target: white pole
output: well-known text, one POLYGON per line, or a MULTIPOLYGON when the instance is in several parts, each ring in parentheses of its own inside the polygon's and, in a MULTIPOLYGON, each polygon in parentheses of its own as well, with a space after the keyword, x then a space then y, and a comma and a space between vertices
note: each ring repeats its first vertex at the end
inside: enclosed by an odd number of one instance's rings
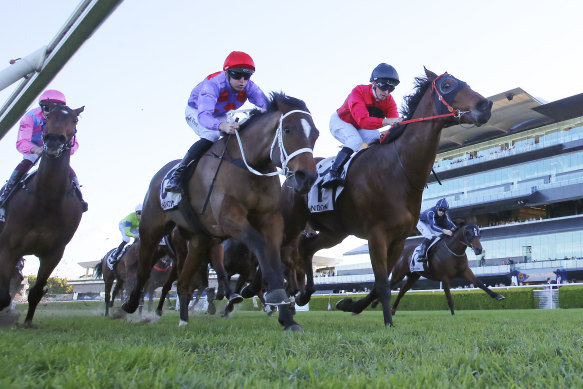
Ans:
POLYGON ((34 72, 40 71, 46 56, 47 48, 48 47, 44 46, 34 52, 23 58, 18 59, 11 65, 1 71, 0 72, 0 90, 2 90, 14 83, 23 77, 34 72))

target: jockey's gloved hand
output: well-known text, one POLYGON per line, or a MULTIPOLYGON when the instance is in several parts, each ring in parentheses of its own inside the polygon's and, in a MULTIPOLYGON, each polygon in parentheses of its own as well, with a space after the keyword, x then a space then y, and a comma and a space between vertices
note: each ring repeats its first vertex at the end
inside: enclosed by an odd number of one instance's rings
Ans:
POLYGON ((397 124, 403 120, 403 118, 399 117, 397 118, 387 118, 383 119, 382 124, 384 126, 397 124))
POLYGON ((239 127, 239 123, 237 122, 222 122, 219 126, 219 130, 225 133, 229 134, 233 134, 239 127))

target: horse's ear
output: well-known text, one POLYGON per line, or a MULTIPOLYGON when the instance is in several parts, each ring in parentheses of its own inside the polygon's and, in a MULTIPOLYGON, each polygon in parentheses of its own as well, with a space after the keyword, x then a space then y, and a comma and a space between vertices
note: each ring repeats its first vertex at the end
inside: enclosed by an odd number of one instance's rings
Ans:
POLYGON ((84 106, 81 107, 74 110, 74 112, 75 112, 77 116, 84 111, 84 106))
POLYGON ((437 76, 436 74, 429 70, 425 67, 424 68, 425 73, 428 78, 429 81, 433 81, 437 76))

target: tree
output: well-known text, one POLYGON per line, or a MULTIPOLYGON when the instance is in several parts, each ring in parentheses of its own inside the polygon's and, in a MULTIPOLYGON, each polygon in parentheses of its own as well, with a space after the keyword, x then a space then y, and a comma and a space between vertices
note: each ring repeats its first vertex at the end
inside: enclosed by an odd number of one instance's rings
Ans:
MULTIPOLYGON (((70 285, 68 285, 68 280, 63 278, 52 277, 47 280, 48 294, 67 294, 73 292, 73 287, 70 285)), ((28 276, 28 281, 31 286, 36 282, 37 276, 28 276)))

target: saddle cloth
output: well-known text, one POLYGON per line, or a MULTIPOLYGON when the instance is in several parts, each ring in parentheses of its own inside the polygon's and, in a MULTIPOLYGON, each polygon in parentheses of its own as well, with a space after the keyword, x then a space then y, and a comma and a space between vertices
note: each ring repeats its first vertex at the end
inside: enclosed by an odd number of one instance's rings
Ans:
POLYGON ((28 172, 23 179, 22 179, 16 184, 6 200, 4 207, 0 207, 0 222, 5 222, 5 209, 6 205, 10 199, 14 194, 28 183, 32 177, 38 170, 39 169, 35 169, 28 172))
POLYGON ((421 252, 421 247, 417 246, 411 255, 409 264, 411 272, 415 272, 428 271, 429 265, 430 249, 435 246, 435 244, 441 239, 438 236, 431 244, 427 249, 427 262, 419 262, 418 259, 421 252))
MULTIPOLYGON (((321 184, 324 178, 329 171, 335 157, 329 157, 316 164, 318 175, 318 177, 308 193, 308 205, 311 213, 316 213, 334 210, 334 204, 342 192, 345 187, 340 185, 335 187, 323 188, 321 184)), ((358 153, 355 153, 345 165, 341 177, 345 180, 349 166, 353 159, 358 153)))
POLYGON ((166 188, 170 178, 178 166, 177 164, 167 173, 161 183, 160 192, 160 201, 161 207, 163 211, 167 211, 178 207, 182 197, 181 193, 178 193, 167 191, 166 188))
MULTIPOLYGON (((120 261, 114 257, 116 250, 113 250, 108 256, 106 260, 108 268, 113 271, 115 265, 120 261)), ((126 245, 122 250, 119 256, 117 257, 121 259, 127 250, 131 245, 126 245)))

